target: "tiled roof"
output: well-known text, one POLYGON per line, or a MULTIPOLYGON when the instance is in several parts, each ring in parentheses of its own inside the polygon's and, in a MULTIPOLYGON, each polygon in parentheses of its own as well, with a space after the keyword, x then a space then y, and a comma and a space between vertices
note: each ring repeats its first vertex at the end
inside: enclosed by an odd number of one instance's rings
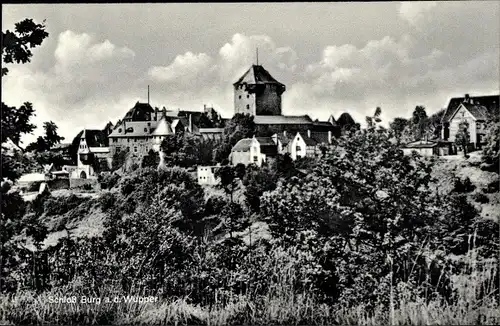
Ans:
POLYGON ((318 141, 313 138, 309 137, 308 137, 305 135, 301 135, 303 139, 307 146, 314 146, 318 145, 318 141))
POLYGON ((252 65, 233 85, 242 84, 242 83, 251 84, 275 84, 284 85, 276 80, 276 79, 272 77, 270 73, 260 65, 252 65))
MULTIPOLYGON (((493 95, 489 96, 483 96, 469 97, 473 102, 473 104, 477 104, 486 107, 491 114, 496 110, 498 110, 500 103, 500 95, 493 95)), ((465 101, 465 97, 457 97, 451 99, 441 121, 444 122, 448 122, 452 116, 455 112, 459 105, 465 101)))
POLYGON ((328 132, 311 132, 311 137, 319 143, 329 143, 329 141, 328 132))
POLYGON ((271 116, 273 115, 266 116, 262 116, 258 115, 254 117, 254 122, 256 125, 277 124, 311 124, 313 123, 311 119, 308 115, 300 116, 285 116, 279 115, 271 116))
POLYGON ((264 145, 271 145, 275 146, 276 145, 273 140, 272 137, 256 137, 257 141, 259 142, 261 146, 264 145))
POLYGON ((286 135, 286 136, 280 133, 281 134, 277 134, 277 137, 282 144, 283 147, 285 147, 289 142, 293 140, 294 136, 295 135, 289 134, 286 135))
POLYGON ((136 121, 132 122, 123 122, 107 137, 146 137, 150 135, 150 127, 146 124, 149 122, 153 124, 155 121, 136 121))
POLYGON ((252 143, 252 138, 244 138, 239 141, 233 146, 232 151, 249 151, 252 143))
POLYGON ((488 110, 485 106, 472 104, 468 103, 462 103, 466 108, 474 117, 475 119, 480 120, 486 120, 488 117, 488 110))

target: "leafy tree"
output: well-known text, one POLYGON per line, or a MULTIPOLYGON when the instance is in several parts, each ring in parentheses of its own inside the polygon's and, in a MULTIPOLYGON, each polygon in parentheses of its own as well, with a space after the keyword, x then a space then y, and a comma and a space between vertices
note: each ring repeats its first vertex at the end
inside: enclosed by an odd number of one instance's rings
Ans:
POLYGON ((191 167, 197 165, 212 165, 212 154, 215 143, 211 140, 206 140, 193 134, 181 132, 176 134, 166 136, 161 145, 161 149, 164 155, 165 164, 172 166, 191 167))
POLYGON ((58 135, 57 131, 58 127, 54 122, 50 121, 51 122, 44 122, 43 127, 45 131, 45 136, 39 136, 36 142, 29 144, 26 149, 28 151, 32 151, 41 152, 50 150, 54 145, 59 143, 66 138, 58 135))
POLYGON ((217 162, 221 162, 227 158, 231 152, 232 147, 240 140, 244 138, 248 138, 252 137, 255 133, 256 129, 253 116, 245 114, 239 113, 234 115, 232 119, 228 122, 227 122, 223 132, 222 138, 222 142, 215 148, 214 155, 214 160, 217 162))
POLYGON ((60 143, 61 141, 65 139, 65 138, 58 135, 57 131, 58 127, 57 126, 54 122, 50 121, 48 122, 44 122, 43 129, 44 127, 45 133, 45 140, 49 148, 51 148, 55 145, 60 143))
POLYGON ((456 145, 462 147, 464 155, 465 156, 467 156, 467 148, 470 142, 470 134, 468 129, 469 125, 467 121, 464 120, 459 123, 459 129, 455 137, 455 141, 456 145))
POLYGON ((246 203, 252 211, 256 212, 260 212, 260 198, 264 192, 273 190, 276 188, 276 184, 278 180, 278 174, 269 166, 265 165, 260 168, 254 166, 250 166, 245 175, 243 179, 243 183, 245 186, 245 197, 246 203))
POLYGON ((416 106, 413 112, 411 121, 412 127, 415 137, 415 139, 421 139, 426 135, 426 131, 427 119, 428 119, 425 107, 423 106, 416 106))
POLYGON ((405 129, 409 124, 409 123, 408 119, 397 117, 390 124, 390 128, 394 133, 395 137, 398 139, 400 139, 405 129))
POLYGON ((148 167, 152 167, 156 168, 158 165, 160 161, 159 153, 151 149, 148 153, 148 154, 143 157, 142 163, 141 165, 143 168, 148 167))
POLYGON ((112 171, 115 171, 123 167, 124 166, 126 162, 128 157, 128 153, 125 151, 118 151, 113 154, 112 165, 112 171))
POLYGON ((15 144, 19 144, 22 134, 27 134, 32 132, 36 128, 35 124, 29 123, 30 118, 34 115, 34 110, 32 104, 28 102, 26 102, 18 108, 9 106, 2 102, 1 131, 1 142, 4 143, 9 137, 15 144))
POLYGON ((497 118, 497 121, 492 123, 488 126, 486 136, 484 140, 486 144, 484 146, 482 150, 482 158, 483 164, 482 168, 484 169, 498 172, 500 168, 500 163, 499 159, 500 153, 500 123, 497 118))

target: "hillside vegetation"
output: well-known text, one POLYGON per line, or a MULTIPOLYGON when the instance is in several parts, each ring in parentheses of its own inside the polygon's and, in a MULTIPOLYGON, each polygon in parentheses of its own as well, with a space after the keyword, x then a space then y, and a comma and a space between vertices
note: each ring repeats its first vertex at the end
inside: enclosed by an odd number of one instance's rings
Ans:
MULTIPOLYGON (((106 185, 98 199, 41 195, 23 206, 21 220, 34 222, 20 233, 12 227, 2 242, 4 253, 10 253, 2 269, 2 291, 9 294, 0 298, 0 320, 10 323, 97 324, 145 323, 152 324, 370 324, 498 324, 498 220, 492 213, 499 206, 498 173, 481 171, 473 157, 451 160, 404 156, 387 131, 373 127, 341 138, 336 149, 317 160, 310 159, 294 162, 285 156, 261 168, 228 167, 223 169, 221 189, 202 188, 185 169, 179 167, 139 168, 128 175, 110 175, 101 181, 106 185), (92 304, 82 303, 48 303, 51 296, 91 297, 156 296, 159 300, 149 303, 128 302, 92 304)), ((13 192, 5 205, 19 200, 13 192)))

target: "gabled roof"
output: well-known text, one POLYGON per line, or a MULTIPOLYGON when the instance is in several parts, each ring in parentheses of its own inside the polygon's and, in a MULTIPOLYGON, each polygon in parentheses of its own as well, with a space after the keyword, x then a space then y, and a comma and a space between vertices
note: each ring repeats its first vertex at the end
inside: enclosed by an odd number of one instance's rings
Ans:
POLYGON ((472 104, 468 103, 462 103, 463 106, 472 114, 475 119, 480 120, 486 120, 488 117, 488 110, 485 106, 472 104))
POLYGON ((273 77, 272 77, 270 73, 260 65, 252 65, 233 85, 244 84, 244 83, 249 84, 276 84, 284 86, 283 84, 279 82, 273 77))
POLYGON ((84 129, 82 137, 84 137, 86 141, 88 147, 107 147, 109 144, 107 136, 104 131, 100 130, 84 129))
POLYGON ((245 138, 243 139, 242 139, 235 144, 232 149, 232 152, 237 151, 249 151, 252 143, 252 138, 245 138))
POLYGON ((298 116, 288 116, 276 115, 262 116, 256 115, 254 118, 254 122, 256 125, 277 124, 313 124, 312 119, 308 115, 298 116))
POLYGON ((304 135, 301 135, 302 138, 307 146, 314 146, 318 145, 318 141, 311 137, 308 137, 304 135))
MULTIPOLYGON (((480 105, 486 107, 489 113, 494 113, 495 109, 499 110, 498 109, 500 102, 500 95, 492 95, 488 96, 481 96, 469 97, 473 102, 472 104, 480 105)), ((442 118, 441 122, 449 122, 449 121, 455 112, 459 105, 465 101, 465 97, 454 97, 456 98, 451 98, 447 108, 442 118)))

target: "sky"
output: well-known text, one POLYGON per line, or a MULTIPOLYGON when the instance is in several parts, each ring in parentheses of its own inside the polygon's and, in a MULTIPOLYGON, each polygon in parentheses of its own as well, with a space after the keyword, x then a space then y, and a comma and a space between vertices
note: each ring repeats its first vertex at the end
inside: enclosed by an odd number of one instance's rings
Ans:
POLYGON ((284 115, 309 115, 314 119, 326 120, 331 114, 336 118, 347 111, 360 123, 379 106, 385 123, 396 117, 409 117, 416 105, 424 105, 429 115, 445 107, 452 96, 499 94, 500 28, 500 1, 455 1, 429 2, 252 3, 104 4, 38 4, 2 5, 2 31, 13 30, 16 22, 30 17, 40 24, 45 18, 49 36, 39 48, 34 49, 32 61, 27 64, 8 64, 9 74, 2 78, 2 101, 11 106, 18 106, 27 101, 32 102, 36 112, 33 122, 39 127, 34 133, 22 138, 24 147, 43 132, 42 123, 50 120, 58 124, 60 134, 70 141, 83 128, 102 129, 108 121, 115 123, 138 101, 147 102, 147 87, 150 86, 150 102, 153 107, 201 111, 204 104, 212 106, 227 118, 233 116, 233 84, 256 60, 256 47, 259 52, 259 62, 279 81, 286 85, 282 107, 284 115))

